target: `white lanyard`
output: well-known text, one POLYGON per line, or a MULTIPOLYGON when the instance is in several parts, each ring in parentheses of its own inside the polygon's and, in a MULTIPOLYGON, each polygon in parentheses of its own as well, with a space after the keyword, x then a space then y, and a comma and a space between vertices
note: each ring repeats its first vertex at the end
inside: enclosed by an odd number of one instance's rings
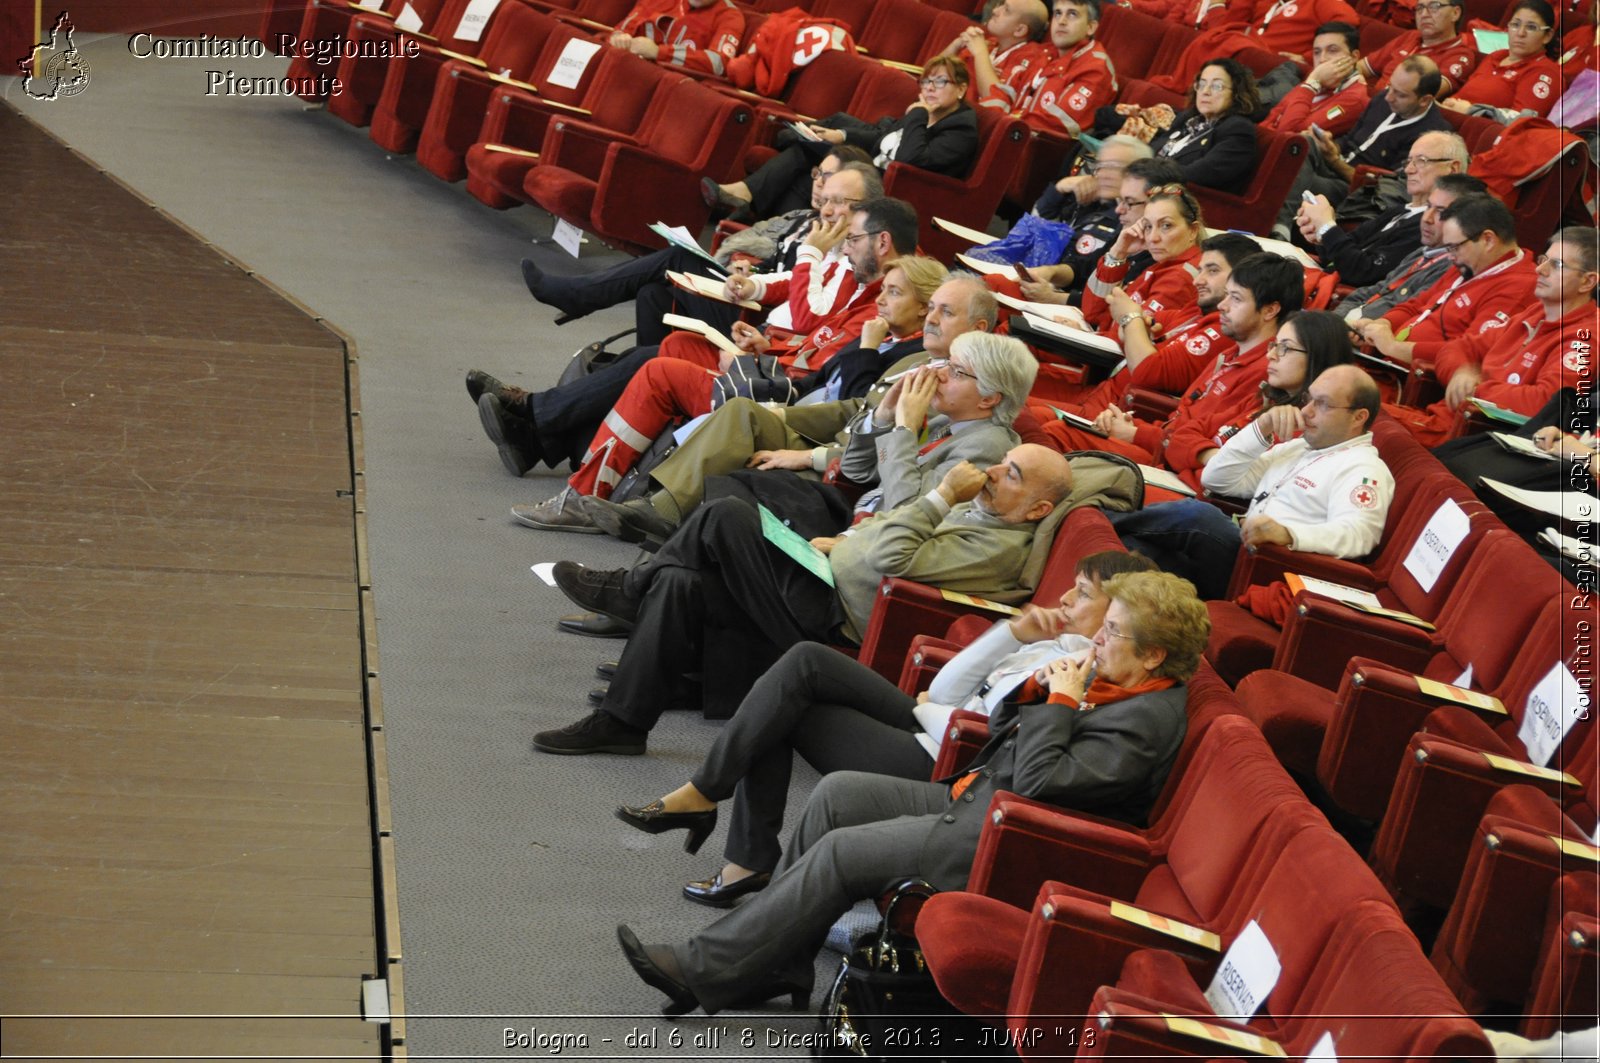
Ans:
POLYGON ((1516 255, 1510 257, 1486 271, 1468 278, 1464 277, 1458 273, 1456 279, 1446 290, 1437 301, 1414 319, 1406 326, 1407 330, 1411 330, 1428 318, 1435 311, 1446 302, 1457 289, 1467 283, 1488 278, 1518 263, 1522 259, 1523 251, 1519 249, 1516 255))
POLYGON ((1398 129, 1420 120, 1431 110, 1432 104, 1429 108, 1410 118, 1397 121, 1397 117, 1392 111, 1372 134, 1366 140, 1343 157, 1345 162, 1349 162, 1364 151, 1389 129, 1398 129))

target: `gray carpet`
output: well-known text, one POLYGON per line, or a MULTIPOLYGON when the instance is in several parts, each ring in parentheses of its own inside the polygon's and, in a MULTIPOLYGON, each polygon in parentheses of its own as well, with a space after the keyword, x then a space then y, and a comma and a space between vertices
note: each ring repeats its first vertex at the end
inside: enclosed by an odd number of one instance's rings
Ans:
MULTIPOLYGON (((5 99, 228 254, 270 280, 352 337, 358 349, 368 477, 369 527, 398 860, 409 1052, 438 1059, 531 1054, 506 1042, 508 1029, 543 1037, 585 1033, 590 1057, 796 1055, 802 1048, 770 1048, 769 1029, 809 1030, 805 1016, 693 1018, 665 1025, 654 1012, 662 997, 633 978, 613 940, 613 926, 627 920, 647 941, 682 938, 716 914, 679 898, 680 884, 720 866, 720 831, 696 859, 682 854, 677 836, 653 839, 615 821, 613 806, 655 797, 685 780, 718 727, 689 712, 670 712, 652 735, 649 757, 551 757, 530 752, 530 734, 582 715, 595 664, 614 657, 620 644, 560 635, 553 620, 572 607, 528 571, 532 563, 566 557, 607 567, 628 563, 634 552, 606 538, 532 532, 508 521, 510 504, 545 499, 562 485, 559 474, 543 469, 518 482, 505 474, 462 388, 463 372, 477 365, 530 388, 548 386, 576 347, 632 325, 632 307, 618 308, 560 329, 523 288, 516 264, 527 253, 557 273, 589 271, 616 257, 591 242, 578 263, 547 242, 552 219, 531 207, 496 213, 402 158, 388 159, 360 131, 291 99, 205 97, 205 69, 223 66, 250 77, 282 74, 283 60, 135 60, 122 36, 78 35, 92 68, 92 83, 79 97, 43 103, 25 98, 17 78, 0 78, 5 99), (655 1053, 622 1043, 633 1029, 659 1037, 655 1053), (719 1046, 696 1050, 693 1036, 719 1030, 719 1046)), ((816 780, 802 764, 796 774, 796 801, 816 780)))

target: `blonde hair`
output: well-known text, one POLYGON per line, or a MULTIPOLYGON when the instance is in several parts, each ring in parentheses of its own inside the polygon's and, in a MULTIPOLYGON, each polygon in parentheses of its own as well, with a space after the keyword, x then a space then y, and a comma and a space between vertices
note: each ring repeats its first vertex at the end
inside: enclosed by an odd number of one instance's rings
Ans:
POLYGON ((930 257, 913 255, 900 257, 889 263, 885 271, 899 269, 921 304, 928 305, 934 292, 948 279, 949 273, 945 266, 930 257))
POLYGON ((1102 583, 1102 590, 1113 601, 1120 602, 1127 612, 1132 630, 1128 632, 1138 649, 1158 648, 1166 651, 1165 659, 1151 672, 1155 676, 1186 680, 1193 674, 1207 645, 1211 627, 1208 611, 1190 581, 1167 572, 1138 572, 1118 575, 1102 583))

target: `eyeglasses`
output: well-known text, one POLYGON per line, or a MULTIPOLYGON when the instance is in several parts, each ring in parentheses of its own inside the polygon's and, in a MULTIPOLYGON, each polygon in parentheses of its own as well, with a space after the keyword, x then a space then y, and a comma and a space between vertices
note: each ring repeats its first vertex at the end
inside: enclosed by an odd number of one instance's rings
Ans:
POLYGON ((1143 207, 1147 205, 1148 199, 1135 200, 1128 197, 1119 197, 1114 201, 1119 208, 1130 209, 1136 207, 1143 207))
POLYGON ((871 230, 860 233, 852 234, 847 234, 843 239, 842 243, 847 246, 852 244, 859 240, 884 232, 884 230, 871 230))
POLYGON ((1456 3, 1440 2, 1440 0, 1432 0, 1432 2, 1422 3, 1418 2, 1415 6, 1415 12, 1422 13, 1435 14, 1446 7, 1455 7, 1460 5, 1456 3))
POLYGON ((1348 410, 1356 408, 1350 405, 1338 405, 1331 402, 1325 397, 1316 397, 1307 401, 1304 405, 1313 409, 1320 413, 1325 413, 1331 410, 1348 410))
POLYGON ((923 78, 918 81, 918 85, 923 88, 942 89, 949 86, 953 83, 950 78, 941 76, 923 78))
POLYGON ((1207 82, 1197 80, 1194 84, 1194 89, 1197 93, 1208 91, 1214 93, 1219 93, 1232 90, 1229 82, 1221 80, 1214 80, 1207 82))
POLYGON ((1107 639, 1122 639, 1132 641, 1137 641, 1136 636, 1134 635, 1121 632, 1114 624, 1105 620, 1102 624, 1101 630, 1107 639))
POLYGON ((946 360, 943 364, 943 368, 953 377, 959 379, 977 380, 976 375, 968 369, 951 360, 946 360))
POLYGON ((1401 169, 1412 169, 1425 165, 1446 163, 1454 160, 1444 157, 1409 156, 1402 162, 1401 169))
POLYGON ((1478 239, 1482 234, 1478 236, 1466 238, 1461 241, 1450 243, 1446 243, 1442 242, 1439 246, 1449 253, 1453 254, 1461 247, 1478 239))
POLYGON ((1519 20, 1508 23, 1507 28, 1508 32, 1513 33, 1517 33, 1526 32, 1535 34, 1544 32, 1551 28, 1539 24, 1535 22, 1523 22, 1519 20))
POLYGON ((1093 160, 1086 163, 1083 168, 1084 172, 1092 176, 1102 173, 1120 173, 1127 169, 1128 164, 1108 161, 1093 160))
POLYGON ((811 168, 811 177, 814 182, 823 180, 838 173, 840 170, 825 170, 819 166, 811 168))
POLYGON ((1268 357, 1280 356, 1291 354, 1307 355, 1309 353, 1306 348, 1298 347, 1276 340, 1268 342, 1266 349, 1268 357))
MULTIPOLYGON (((1535 267, 1540 268, 1548 264, 1552 272, 1570 269, 1580 270, 1578 266, 1550 256, 1541 254, 1534 261, 1535 267)), ((1581 272, 1594 272, 1590 270, 1581 272)))
POLYGON ((823 196, 818 198, 818 202, 820 206, 857 206, 864 201, 858 198, 852 198, 835 195, 833 196, 823 196))

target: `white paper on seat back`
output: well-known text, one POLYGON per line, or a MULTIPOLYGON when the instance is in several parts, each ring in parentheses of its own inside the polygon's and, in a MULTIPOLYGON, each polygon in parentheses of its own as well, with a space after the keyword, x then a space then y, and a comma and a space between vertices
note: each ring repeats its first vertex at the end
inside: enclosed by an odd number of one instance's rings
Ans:
POLYGON ((1547 766, 1576 720, 1586 717, 1590 708, 1580 684, 1564 662, 1558 662, 1552 670, 1544 676, 1529 694, 1518 736, 1528 752, 1530 762, 1547 766))
POLYGON ((1405 569, 1412 574, 1424 592, 1430 592, 1444 569, 1470 529, 1470 518, 1453 499, 1446 499, 1432 516, 1404 562, 1405 569))
POLYGON ((1256 921, 1252 920, 1240 933, 1224 957, 1205 995, 1215 1014, 1221 1017, 1232 1017, 1245 1021, 1254 1016, 1275 985, 1281 973, 1281 964, 1269 940, 1256 921))
POLYGON ((480 41, 485 28, 491 16, 500 4, 501 0, 471 0, 452 36, 462 40, 480 41))

